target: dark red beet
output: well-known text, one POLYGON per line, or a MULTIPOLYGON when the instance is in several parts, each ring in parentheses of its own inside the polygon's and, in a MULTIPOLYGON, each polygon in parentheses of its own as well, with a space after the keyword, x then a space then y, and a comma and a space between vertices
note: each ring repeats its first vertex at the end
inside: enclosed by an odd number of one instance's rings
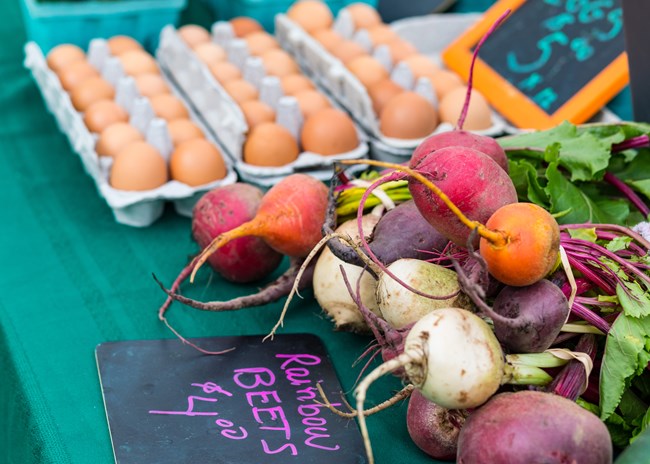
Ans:
POLYGON ((469 412, 462 410, 450 410, 442 407, 426 399, 416 388, 410 396, 407 412, 407 429, 412 441, 424 452, 435 459, 451 461, 456 459, 458 436, 469 412))
MULTIPOLYGON (((424 157, 411 167, 427 177, 471 220, 485 224, 495 211, 505 205, 517 202, 517 194, 513 183, 509 176, 492 158, 474 149, 456 146, 440 149, 424 157)), ((413 178, 409 183, 409 190, 419 211, 432 226, 454 243, 462 247, 466 247, 471 230, 449 209, 443 201, 426 186, 413 178)), ((475 248, 478 244, 478 235, 473 243, 475 248)))
POLYGON ((611 438, 607 428, 597 416, 579 406, 574 402, 556 394, 534 391, 521 391, 514 393, 502 393, 495 396, 468 417, 459 435, 457 460, 458 464, 490 464, 494 463, 523 464, 539 463, 550 464, 611 464, 613 457, 613 448, 611 438))
MULTIPOLYGON (((198 201, 193 210, 192 229, 192 236, 202 250, 217 236, 236 227, 250 220, 255 216, 263 195, 261 190, 249 184, 237 183, 216 188, 208 192, 198 201)), ((283 255, 272 249, 260 237, 248 236, 233 240, 213 253, 208 259, 209 265, 225 279, 233 282, 242 283, 252 282, 268 276, 281 262, 283 255)))
POLYGON ((501 343, 513 352, 526 353, 542 352, 550 347, 560 332, 570 312, 568 301, 561 289, 546 279, 542 279, 534 284, 522 287, 505 286, 498 294, 493 303, 493 311, 502 317, 495 317, 491 314, 487 315, 493 318, 495 334, 501 343))
POLYGON ((487 155, 492 159, 508 173, 508 162, 506 154, 504 150, 493 138, 462 130, 451 130, 453 131, 443 132, 432 135, 423 141, 414 151, 409 164, 413 169, 418 164, 422 158, 442 148, 453 146, 460 146, 474 149, 487 155))
POLYGON ((369 245, 372 251, 383 264, 388 265, 400 258, 428 259, 432 257, 432 252, 441 252, 449 241, 430 225, 419 212, 414 202, 410 200, 399 205, 385 214, 379 221, 375 227, 369 245))

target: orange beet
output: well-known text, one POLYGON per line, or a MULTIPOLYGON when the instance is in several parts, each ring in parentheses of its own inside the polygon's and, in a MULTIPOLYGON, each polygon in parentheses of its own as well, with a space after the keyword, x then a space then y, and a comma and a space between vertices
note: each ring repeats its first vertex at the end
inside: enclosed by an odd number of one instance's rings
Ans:
POLYGON ((322 237, 321 229, 325 219, 328 200, 328 189, 322 181, 305 174, 293 174, 286 177, 266 192, 253 219, 216 237, 199 255, 190 278, 191 283, 198 269, 212 253, 236 238, 248 236, 260 237, 274 250, 291 257, 306 257, 322 237))
POLYGON ((489 219, 485 225, 490 230, 504 232, 507 236, 505 245, 492 243, 483 237, 480 241, 480 254, 485 259, 489 272, 500 282, 513 286, 524 286, 533 284, 547 275, 554 267, 558 258, 560 239, 560 233, 558 224, 551 214, 541 207, 531 203, 512 203, 499 208, 489 219))

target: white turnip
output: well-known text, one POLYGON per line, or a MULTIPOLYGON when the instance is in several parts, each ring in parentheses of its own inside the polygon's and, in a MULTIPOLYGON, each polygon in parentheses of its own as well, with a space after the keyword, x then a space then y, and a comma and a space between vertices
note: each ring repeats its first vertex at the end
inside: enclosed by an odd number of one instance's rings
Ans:
POLYGON ((410 382, 429 400, 448 409, 460 409, 475 408, 486 402, 505 383, 540 385, 548 384, 553 378, 534 364, 541 361, 546 368, 565 364, 566 360, 556 359, 549 355, 539 357, 535 354, 527 355, 526 359, 512 355, 505 356, 497 339, 488 324, 471 312, 460 308, 441 308, 427 314, 414 324, 405 339, 403 353, 377 367, 362 380, 356 390, 358 419, 370 462, 374 462, 368 436, 363 410, 367 389, 379 377, 403 367, 410 382))
MULTIPOLYGON (((354 283, 360 278, 360 298, 371 311, 378 312, 375 295, 377 283, 374 277, 360 266, 349 264, 338 258, 329 248, 325 247, 316 261, 313 278, 313 287, 315 299, 323 310, 333 319, 336 329, 354 332, 365 332, 369 330, 368 326, 357 304, 347 290, 340 266, 344 267, 343 271, 354 283)), ((345 222, 336 229, 337 234, 348 236, 353 241, 358 242, 358 235, 357 220, 353 219, 345 222)), ((363 216, 363 223, 364 233, 370 234, 380 218, 379 214, 372 213, 363 216)))
POLYGON ((416 259, 398 259, 387 267, 390 273, 381 273, 376 287, 377 306, 382 317, 393 327, 399 329, 414 323, 427 313, 440 308, 453 307, 470 308, 471 303, 467 297, 461 292, 456 272, 439 265, 416 259), (425 294, 439 298, 430 298, 413 293, 391 276, 396 276, 403 282, 425 294))

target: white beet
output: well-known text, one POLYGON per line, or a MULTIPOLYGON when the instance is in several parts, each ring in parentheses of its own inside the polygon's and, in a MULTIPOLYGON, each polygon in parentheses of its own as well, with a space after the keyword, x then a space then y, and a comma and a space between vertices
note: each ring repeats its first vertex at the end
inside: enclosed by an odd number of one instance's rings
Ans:
MULTIPOLYGON (((379 315, 375 296, 376 288, 376 280, 371 274, 365 271, 361 267, 346 263, 334 255, 329 248, 325 247, 318 259, 314 269, 313 282, 314 296, 321 308, 332 318, 337 329, 356 332, 369 330, 368 326, 358 307, 350 295, 339 266, 343 266, 346 276, 352 287, 356 289, 358 279, 361 275, 360 292, 361 301, 372 311, 379 315)), ((340 225, 336 230, 336 234, 346 235, 359 244, 357 220, 352 219, 340 225)), ((364 233, 369 236, 380 218, 379 214, 371 213, 363 216, 362 223, 364 233)))
POLYGON ((369 330, 364 318, 358 307, 350 295, 343 279, 339 266, 342 266, 351 285, 356 288, 357 281, 361 275, 360 288, 360 294, 361 300, 369 309, 377 314, 379 313, 375 297, 376 281, 371 275, 360 267, 346 263, 338 258, 326 247, 322 252, 314 268, 313 285, 315 299, 323 310, 333 319, 336 329, 340 330, 356 332, 369 330))
POLYGON ((387 267, 391 274, 397 277, 411 287, 425 294, 438 297, 444 297, 449 296, 449 298, 439 299, 428 298, 414 293, 406 288, 387 273, 382 273, 377 283, 377 303, 381 316, 393 327, 399 329, 412 324, 431 311, 442 308, 451 307, 470 308, 471 304, 466 295, 461 292, 456 272, 442 266, 417 259, 405 258, 395 261, 387 267))

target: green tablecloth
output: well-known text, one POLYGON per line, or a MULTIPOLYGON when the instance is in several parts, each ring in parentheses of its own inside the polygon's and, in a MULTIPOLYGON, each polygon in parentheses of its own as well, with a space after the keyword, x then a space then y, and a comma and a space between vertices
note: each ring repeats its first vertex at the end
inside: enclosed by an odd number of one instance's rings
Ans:
MULTIPOLYGON (((111 340, 174 338, 157 318, 157 310, 164 296, 151 277, 152 272, 169 284, 196 248, 190 237, 190 221, 168 208, 163 217, 150 228, 136 229, 116 223, 109 208, 99 196, 93 182, 46 109, 33 80, 22 65, 24 37, 18 0, 7 0, 0 3, 0 109, 0 189, 3 211, 0 252, 1 275, 0 282, 0 463, 110 463, 113 458, 94 357, 95 345, 111 340)), ((371 339, 334 331, 307 291, 304 300, 295 299, 281 333, 311 332, 323 337, 345 389, 351 390, 362 367, 353 365, 371 339)), ((168 316, 185 336, 266 334, 276 321, 282 304, 278 303, 266 307, 225 314, 202 313, 175 304, 168 316)), ((378 463, 432 462, 410 443, 404 423, 405 403, 368 419, 378 463)), ((203 271, 197 283, 184 293, 203 299, 224 299, 251 291, 253 287, 231 286, 203 271)), ((386 379, 372 387, 369 403, 384 400, 400 384, 394 379, 386 379)), ((459 1, 457 11, 485 8, 491 1, 459 1)), ((625 94, 618 98, 620 108, 629 108, 625 94)), ((197 19, 190 10, 184 20, 197 19)))

